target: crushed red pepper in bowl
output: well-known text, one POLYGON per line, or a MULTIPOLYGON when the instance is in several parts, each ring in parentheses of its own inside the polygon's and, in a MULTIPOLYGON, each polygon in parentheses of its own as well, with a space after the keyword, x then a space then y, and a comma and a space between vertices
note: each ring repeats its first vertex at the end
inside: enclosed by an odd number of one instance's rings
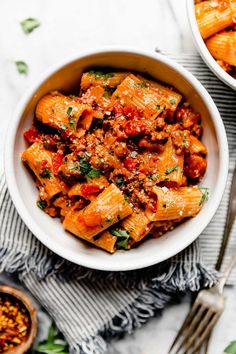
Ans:
POLYGON ((37 323, 36 312, 29 298, 24 293, 17 289, 6 286, 0 286, 0 353, 24 353, 29 350, 33 343, 37 330, 37 323))
POLYGON ((25 341, 29 333, 30 325, 30 317, 28 312, 24 305, 13 297, 4 294, 0 294, 0 353, 4 353, 10 349, 12 349, 25 341))

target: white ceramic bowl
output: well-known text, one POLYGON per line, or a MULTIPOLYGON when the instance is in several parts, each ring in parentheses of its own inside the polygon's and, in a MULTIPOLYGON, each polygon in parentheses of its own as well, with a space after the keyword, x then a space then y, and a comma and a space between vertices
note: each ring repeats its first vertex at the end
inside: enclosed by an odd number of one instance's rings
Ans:
POLYGON ((236 79, 235 79, 223 70, 220 66, 216 61, 208 50, 202 37, 200 33, 195 15, 194 6, 194 0, 186 0, 187 10, 187 14, 192 34, 193 39, 196 47, 199 53, 206 64, 215 75, 222 81, 227 85, 233 89, 236 90, 236 79))
POLYGON ((115 48, 80 54, 74 58, 65 61, 61 64, 54 67, 40 78, 36 84, 28 91, 18 105, 9 127, 5 147, 5 168, 7 184, 13 201, 20 215, 28 227, 43 244, 62 257, 77 264, 96 269, 118 271, 136 269, 152 265, 167 259, 181 251, 196 239, 208 224, 215 213, 220 202, 226 183, 228 168, 228 148, 225 129, 218 111, 213 101, 207 92, 195 77, 176 63, 159 54, 145 52, 141 50, 119 49, 115 48), (179 226, 174 231, 169 232, 159 239, 149 239, 130 251, 119 251, 112 255, 88 245, 79 239, 66 232, 58 219, 51 218, 36 206, 37 190, 31 176, 21 161, 21 155, 26 146, 22 133, 32 125, 35 106, 39 99, 45 94, 53 90, 61 90, 68 92, 79 85, 81 73, 89 68, 105 66, 149 73, 153 78, 174 86, 182 93, 196 110, 202 114, 204 129, 203 141, 208 147, 208 166, 206 174, 201 184, 209 188, 210 194, 209 200, 198 215, 179 226))

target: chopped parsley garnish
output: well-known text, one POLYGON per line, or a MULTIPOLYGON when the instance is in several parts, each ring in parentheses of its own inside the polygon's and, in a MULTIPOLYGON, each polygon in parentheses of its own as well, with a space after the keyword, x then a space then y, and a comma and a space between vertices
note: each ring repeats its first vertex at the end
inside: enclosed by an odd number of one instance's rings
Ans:
POLYGON ((139 154, 135 151, 132 151, 130 155, 133 159, 134 158, 139 154))
POLYGON ((103 97, 105 98, 109 98, 110 96, 111 95, 107 92, 104 92, 103 97))
POLYGON ((185 135, 183 141, 183 145, 186 149, 187 148, 189 147, 186 136, 185 135))
POLYGON ((109 223, 113 221, 113 219, 107 219, 104 221, 109 223))
POLYGON ((172 105, 176 104, 176 99, 172 98, 174 99, 170 99, 171 106, 172 105))
POLYGON ((113 77, 113 73, 105 73, 101 71, 97 71, 91 70, 89 72, 90 75, 95 75, 96 78, 105 78, 105 79, 113 77))
POLYGON ((129 199, 128 195, 124 194, 124 198, 126 202, 127 201, 128 203, 129 199))
POLYGON ((47 204, 47 202, 43 200, 39 200, 38 202, 37 200, 37 206, 42 210, 46 208, 47 204))
POLYGON ((148 86, 144 83, 139 83, 134 85, 136 86, 134 87, 141 88, 147 88, 148 86))
POLYGON ((100 170, 92 168, 87 174, 86 177, 89 179, 95 178, 99 178, 101 174, 100 171, 100 170))
POLYGON ((48 179, 51 179, 52 174, 50 170, 47 168, 43 168, 41 174, 40 172, 40 177, 48 179))
POLYGON ((20 22, 20 24, 24 32, 25 33, 27 34, 32 32, 35 29, 40 26, 40 22, 37 19, 33 18, 28 18, 20 22))
POLYGON ((72 117, 70 117, 69 122, 69 124, 73 130, 76 130, 76 124, 75 126, 76 122, 76 119, 72 117))
POLYGON ((118 248, 127 249, 128 249, 128 242, 130 237, 129 233, 125 230, 119 229, 113 229, 112 231, 111 229, 111 234, 117 237, 118 239, 117 243, 116 244, 118 248))
POLYGON ((120 98, 119 95, 116 95, 115 98, 118 99, 120 98))
POLYGON ((29 69, 27 64, 23 61, 17 61, 15 62, 18 72, 21 74, 27 74, 29 69))
POLYGON ((171 167, 167 169, 166 168, 165 174, 167 175, 173 172, 178 170, 178 165, 174 165, 176 166, 171 167))
POLYGON ((161 106, 160 105, 156 105, 156 109, 159 110, 160 110, 161 106))
POLYGON ((161 205, 164 207, 162 208, 166 208, 166 204, 161 205))
POLYGON ((112 150, 109 150, 109 154, 114 154, 114 150, 110 149, 112 150))
POLYGON ((205 202, 207 201, 209 197, 209 193, 208 188, 203 187, 199 187, 200 191, 202 192, 202 196, 200 202, 199 201, 199 206, 200 206, 205 202))
POLYGON ((122 178, 119 179, 115 181, 117 182, 115 182, 118 187, 122 187, 125 183, 124 179, 122 178))
POLYGON ((89 162, 87 160, 86 154, 84 157, 80 157, 80 171, 83 175, 87 175, 90 171, 91 170, 91 166, 89 162))
POLYGON ((69 115, 71 115, 73 108, 72 107, 68 107, 67 112, 65 112, 69 115))
POLYGON ((155 180, 160 178, 160 174, 153 174, 147 177, 150 179, 155 180))
POLYGON ((100 174, 100 170, 93 168, 89 162, 87 161, 87 157, 91 155, 89 153, 85 153, 84 156, 85 157, 79 157, 80 159, 80 170, 81 174, 85 175, 88 179, 97 178, 99 178, 101 173, 100 174))
POLYGON ((59 123, 59 125, 62 130, 66 130, 67 128, 67 126, 65 124, 61 123, 59 123))

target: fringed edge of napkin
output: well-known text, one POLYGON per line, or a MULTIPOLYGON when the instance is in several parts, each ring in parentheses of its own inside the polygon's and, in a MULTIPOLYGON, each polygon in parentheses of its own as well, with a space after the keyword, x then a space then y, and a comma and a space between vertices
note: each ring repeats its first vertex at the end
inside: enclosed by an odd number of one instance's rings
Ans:
MULTIPOLYGON (((217 273, 207 269, 201 262, 184 261, 191 249, 197 247, 193 243, 189 249, 182 251, 186 256, 177 255, 169 261, 168 260, 158 265, 137 271, 116 273, 95 271, 78 266, 70 263, 53 254, 48 259, 48 255, 41 259, 40 264, 36 264, 35 259, 22 252, 15 253, 14 251, 0 248, 0 270, 10 273, 18 273, 20 279, 25 283, 25 278, 29 272, 33 272, 38 279, 50 278, 52 275, 58 277, 61 281, 64 274, 75 279, 75 273, 77 281, 85 277, 93 281, 97 280, 117 282, 127 287, 134 286, 138 287, 141 291, 141 295, 136 298, 133 303, 128 306, 110 321, 96 334, 84 339, 82 342, 73 344, 70 348, 71 353, 90 354, 100 354, 104 353, 107 347, 106 343, 127 333, 131 333, 137 328, 139 328, 151 318, 160 314, 164 307, 179 296, 183 292, 190 291, 194 292, 204 287, 211 287, 217 280, 217 273), (143 280, 140 283, 140 276, 143 280)), ((56 323, 59 329, 62 329, 59 322, 56 318, 56 323)), ((52 315, 51 309, 47 307, 47 311, 52 315)))
POLYGON ((194 292, 203 287, 211 287, 217 282, 217 273, 210 271, 204 266, 199 263, 196 264, 192 263, 187 265, 175 263, 170 267, 169 272, 153 279, 151 283, 143 287, 143 290, 140 296, 132 303, 110 321, 106 325, 97 335, 86 338, 83 342, 70 347, 72 353, 89 354, 103 354, 107 348, 107 344, 113 339, 123 337, 126 333, 131 334, 135 329, 139 328, 146 323, 149 319, 161 314, 162 311, 166 305, 171 303, 175 298, 175 302, 185 292, 189 291, 194 292))

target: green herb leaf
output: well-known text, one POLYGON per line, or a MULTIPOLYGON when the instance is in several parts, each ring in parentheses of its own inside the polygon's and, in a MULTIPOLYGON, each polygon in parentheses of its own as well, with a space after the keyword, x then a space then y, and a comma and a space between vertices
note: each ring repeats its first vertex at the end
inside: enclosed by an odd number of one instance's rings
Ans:
POLYGON ((52 324, 49 329, 48 334, 47 340, 40 343, 38 345, 33 352, 35 353, 54 354, 68 354, 68 346, 66 342, 63 339, 61 335, 57 330, 54 324, 52 324))
POLYGON ((71 115, 73 108, 72 107, 68 107, 67 112, 65 112, 69 115, 71 115))
POLYGON ((67 128, 67 126, 65 124, 61 123, 59 125, 62 130, 66 130, 67 128))
POLYGON ((160 174, 153 174, 147 177, 150 179, 155 180, 156 180, 160 178, 160 174))
POLYGON ((110 96, 108 92, 104 92, 103 97, 105 98, 109 98, 110 96))
POLYGON ((90 164, 87 160, 86 154, 84 157, 80 157, 80 172, 84 175, 88 174, 91 169, 91 165, 90 164))
POLYGON ((117 237, 118 239, 117 243, 116 244, 118 248, 127 249, 128 249, 128 242, 130 237, 129 233, 125 230, 119 229, 113 229, 112 231, 111 229, 111 234, 117 237))
POLYGON ((21 26, 23 30, 26 34, 30 33, 36 28, 40 26, 40 22, 37 19, 33 18, 28 18, 20 22, 21 26))
POLYGON ((200 191, 202 192, 202 196, 200 202, 199 201, 199 206, 200 206, 205 202, 207 201, 209 197, 209 193, 208 188, 204 187, 199 187, 200 191))
POLYGON ((178 165, 176 165, 170 168, 166 169, 165 174, 167 175, 173 172, 178 170, 178 165))
POLYGON ((125 240, 121 240, 116 243, 116 245, 119 249, 120 248, 127 250, 128 248, 128 239, 123 239, 125 240))
POLYGON ((125 183, 124 179, 120 178, 121 179, 116 180, 116 184, 118 187, 122 187, 125 183))
POLYGON ((132 151, 130 155, 133 159, 134 158, 138 155, 138 152, 134 151, 132 151))
POLYGON ((27 74, 29 69, 27 64, 23 61, 17 61, 15 62, 18 72, 21 74, 27 74))
POLYGON ((75 126, 76 122, 76 119, 72 117, 70 117, 69 121, 69 125, 70 125, 72 129, 76 131, 76 124, 75 126))
POLYGON ((47 168, 43 168, 41 174, 40 172, 40 177, 48 179, 51 179, 52 175, 51 171, 47 168))
POLYGON ((183 145, 186 149, 187 148, 189 147, 186 136, 184 134, 183 145))
POLYGON ((42 210, 44 210, 46 208, 47 204, 47 202, 43 200, 39 200, 38 202, 37 200, 37 206, 42 210))
POLYGON ((101 71, 97 71, 91 70, 89 72, 90 75, 95 75, 96 78, 105 78, 105 79, 113 77, 113 73, 105 73, 101 71))
POLYGON ((160 110, 161 106, 160 105, 156 105, 156 109, 159 110, 160 110))
POLYGON ((176 103, 176 99, 170 99, 170 101, 171 105, 177 104, 176 103))
POLYGON ((129 238, 129 235, 127 231, 126 230, 118 229, 113 229, 115 230, 111 230, 111 234, 117 237, 122 237, 129 238))
POLYGON ((147 88, 148 86, 144 83, 139 83, 134 85, 136 86, 134 87, 141 88, 147 88))
POLYGON ((99 178, 101 174, 100 171, 100 170, 92 168, 86 175, 87 178, 90 179, 95 178, 99 178))
POLYGON ((64 352, 66 348, 66 345, 57 344, 53 343, 46 343, 44 344, 39 344, 36 349, 37 352, 40 353, 51 354, 62 353, 62 351, 64 352))
POLYGON ((56 337, 57 331, 55 326, 52 322, 52 325, 49 327, 47 341, 49 343, 53 343, 56 337))
POLYGON ((236 341, 232 341, 227 347, 224 351, 224 353, 231 354, 236 354, 236 341))

